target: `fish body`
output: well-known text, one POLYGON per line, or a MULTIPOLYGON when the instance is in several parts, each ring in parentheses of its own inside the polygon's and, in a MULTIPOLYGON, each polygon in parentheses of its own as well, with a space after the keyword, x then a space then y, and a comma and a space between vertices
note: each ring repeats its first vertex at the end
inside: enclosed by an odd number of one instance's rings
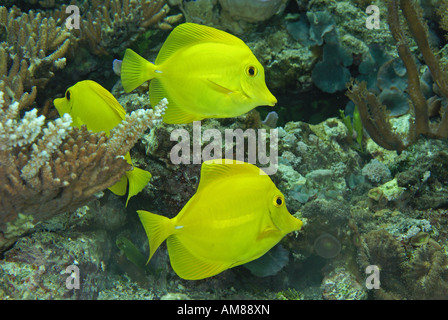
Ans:
POLYGON ((288 212, 283 195, 276 187, 270 178, 254 165, 234 160, 219 159, 206 161, 202 164, 200 184, 197 191, 177 216, 171 219, 142 210, 137 211, 148 236, 150 247, 150 259, 161 243, 166 239, 171 264, 174 270, 181 278, 193 280, 201 279, 215 275, 225 270, 259 258, 275 245, 287 234, 301 228, 302 222, 288 212))
POLYGON ((144 82, 150 80, 149 96, 151 104, 154 105, 163 98, 167 98, 170 104, 163 118, 166 123, 187 123, 208 118, 222 118, 239 116, 260 105, 274 106, 277 101, 266 86, 264 68, 244 42, 238 38, 226 32, 209 27, 192 23, 184 23, 175 28, 168 37, 161 49, 154 64, 146 60, 130 49, 126 50, 121 67, 121 79, 125 91, 130 92, 144 82))
MULTIPOLYGON (((124 109, 110 92, 96 82, 88 80, 78 82, 67 90, 64 98, 59 98, 54 100, 54 104, 60 116, 66 113, 70 114, 73 120, 72 126, 79 127, 86 125, 87 129, 93 132, 99 132, 104 131, 109 137, 110 130, 120 123, 125 117, 126 113, 124 109)), ((129 181, 129 190, 126 205, 131 197, 137 194, 144 188, 151 178, 151 174, 147 171, 138 168, 133 166, 133 170, 127 171, 120 181, 109 188, 113 193, 121 196, 125 195, 128 183, 129 181)), ((132 165, 132 161, 129 152, 125 156, 126 161, 132 165)))

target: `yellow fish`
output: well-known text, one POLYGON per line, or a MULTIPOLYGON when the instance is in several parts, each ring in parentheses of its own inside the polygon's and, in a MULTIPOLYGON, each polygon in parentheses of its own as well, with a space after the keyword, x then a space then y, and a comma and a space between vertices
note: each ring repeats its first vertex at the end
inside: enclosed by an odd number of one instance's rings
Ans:
MULTIPOLYGON (((90 80, 79 82, 67 89, 64 98, 59 98, 54 100, 54 104, 60 116, 66 113, 70 114, 73 120, 72 126, 76 127, 80 127, 85 124, 88 130, 95 132, 105 131, 108 137, 111 130, 122 121, 125 117, 126 112, 112 94, 99 84, 90 80)), ((109 188, 113 193, 121 196, 125 194, 129 180, 129 190, 126 207, 130 198, 140 192, 147 184, 152 175, 147 171, 134 167, 133 170, 127 171, 120 181, 109 188)), ((128 163, 132 165, 132 161, 129 152, 124 156, 128 163)))
POLYGON ((301 228, 302 222, 288 212, 283 194, 278 190, 268 175, 254 165, 234 160, 220 159, 206 161, 202 164, 200 181, 197 191, 176 217, 171 219, 142 210, 137 211, 148 237, 150 252, 149 261, 162 242, 167 238, 167 246, 172 268, 181 278, 195 280, 211 277, 227 269, 249 262, 262 256, 287 234, 301 228))
POLYGON ((164 97, 168 99, 169 105, 163 117, 164 122, 174 124, 191 122, 208 118, 217 118, 236 117, 249 111, 257 106, 264 105, 274 106, 277 101, 266 86, 264 68, 244 42, 231 34, 209 27, 192 23, 185 23, 178 26, 172 31, 163 45, 156 59, 155 64, 149 62, 130 49, 126 50, 121 67, 121 81, 126 92, 130 92, 146 81, 151 80, 149 89, 150 101, 153 106, 164 97))

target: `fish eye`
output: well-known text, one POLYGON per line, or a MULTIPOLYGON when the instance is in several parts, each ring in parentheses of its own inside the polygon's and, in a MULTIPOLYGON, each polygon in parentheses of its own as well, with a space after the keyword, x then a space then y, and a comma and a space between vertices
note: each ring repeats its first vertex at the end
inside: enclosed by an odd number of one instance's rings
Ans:
POLYGON ((65 98, 68 100, 70 100, 71 96, 71 94, 69 90, 67 90, 65 94, 65 98))
POLYGON ((280 196, 275 196, 273 200, 273 202, 274 206, 278 208, 282 206, 284 203, 284 201, 282 197, 280 196))
POLYGON ((257 75, 257 70, 255 66, 248 66, 246 69, 246 74, 251 77, 253 77, 257 75))

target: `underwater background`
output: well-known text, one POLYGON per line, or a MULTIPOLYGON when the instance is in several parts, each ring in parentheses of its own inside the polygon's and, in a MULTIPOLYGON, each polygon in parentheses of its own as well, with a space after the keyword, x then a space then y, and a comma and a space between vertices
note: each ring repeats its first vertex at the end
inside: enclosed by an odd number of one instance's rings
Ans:
MULTIPOLYGON (((106 1, 0 0, 0 299, 274 299, 287 300, 448 299, 448 67, 448 0, 389 0, 385 1, 287 0, 112 0, 106 1), (121 86, 119 64, 127 47, 153 62, 172 29, 186 21, 221 29, 243 40, 264 68, 266 85, 277 100, 275 107, 261 106, 235 118, 206 119, 201 122, 200 133, 217 128, 224 138, 226 130, 264 130, 268 145, 274 129, 278 137, 278 168, 270 179, 283 194, 288 211, 303 222, 302 229, 286 235, 275 247, 258 259, 202 280, 183 280, 172 270, 165 242, 146 265, 149 253, 148 241, 136 210, 147 210, 173 219, 197 190, 202 163, 174 164, 170 156, 177 140, 170 139, 174 130, 183 129, 192 138, 191 149, 208 147, 210 141, 196 138, 192 124, 166 124, 154 113, 138 111, 151 109, 147 82, 128 94, 121 86), (108 135, 88 131, 85 127, 68 129, 69 124, 56 110, 52 100, 63 97, 67 89, 82 80, 94 80, 112 93, 127 112, 126 119, 108 135), (134 165, 151 173, 151 180, 142 191, 128 200, 107 190, 131 168, 123 157, 129 151, 134 165)), ((231 147, 223 141, 216 141, 223 153, 231 147)))

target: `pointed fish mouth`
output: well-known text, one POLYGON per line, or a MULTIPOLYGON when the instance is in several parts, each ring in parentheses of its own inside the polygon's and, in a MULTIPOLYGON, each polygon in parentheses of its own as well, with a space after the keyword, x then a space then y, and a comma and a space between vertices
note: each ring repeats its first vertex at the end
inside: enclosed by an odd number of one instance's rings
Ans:
POLYGON ((277 103, 277 99, 269 92, 269 94, 266 99, 267 103, 268 106, 272 106, 273 107, 277 103))

